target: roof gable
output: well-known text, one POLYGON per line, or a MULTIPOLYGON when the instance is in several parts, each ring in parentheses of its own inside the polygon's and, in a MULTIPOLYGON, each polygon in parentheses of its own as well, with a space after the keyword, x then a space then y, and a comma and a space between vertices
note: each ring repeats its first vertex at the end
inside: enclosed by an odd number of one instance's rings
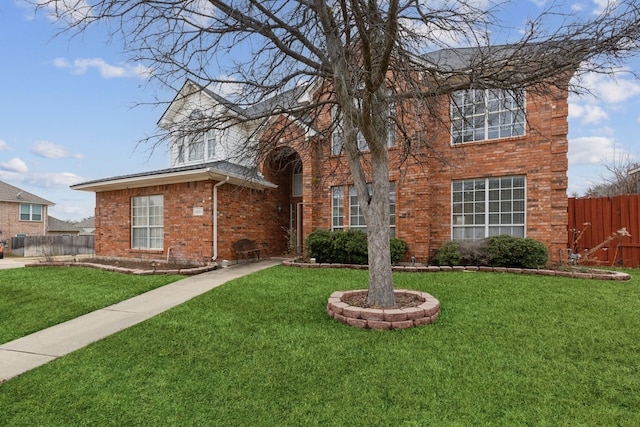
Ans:
POLYGON ((11 185, 4 182, 0 181, 0 202, 23 203, 27 203, 44 205, 49 206, 54 205, 54 203, 45 199, 28 192, 17 187, 11 185))

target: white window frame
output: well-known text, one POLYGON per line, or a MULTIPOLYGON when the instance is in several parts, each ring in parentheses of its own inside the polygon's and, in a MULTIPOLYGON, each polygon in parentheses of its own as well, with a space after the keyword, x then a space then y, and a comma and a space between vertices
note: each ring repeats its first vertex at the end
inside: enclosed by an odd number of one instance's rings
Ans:
POLYGON ((37 204, 21 203, 19 207, 19 221, 39 222, 43 222, 43 205, 37 204))
MULTIPOLYGON (((354 185, 349 185, 349 228, 351 229, 360 230, 366 233, 367 229, 363 214, 361 212, 358 199, 354 185)), ((395 218, 396 204, 396 189, 394 181, 390 181, 389 184, 390 224, 390 236, 395 238, 396 232, 396 222, 395 218)), ((372 194, 372 185, 368 183, 368 188, 369 194, 372 194)))
POLYGON ((344 186, 331 186, 332 208, 332 231, 341 230, 345 229, 344 218, 344 186))
POLYGON ((526 94, 524 90, 512 91, 493 89, 455 91, 452 95, 450 112, 451 118, 451 144, 456 145, 473 142, 524 136, 526 132, 526 94))
POLYGON ((131 249, 154 250, 164 250, 164 195, 151 195, 149 196, 139 196, 131 198, 131 249))
POLYGON ((302 161, 297 162, 293 165, 292 180, 292 197, 303 197, 303 171, 302 161))
POLYGON ((526 176, 505 176, 451 181, 451 239, 457 241, 478 240, 502 234, 507 234, 519 237, 526 237, 527 205, 526 176))
MULTIPOLYGON (((343 122, 342 117, 338 114, 338 105, 332 105, 332 123, 334 127, 331 137, 331 154, 337 155, 341 154, 344 140, 344 135, 343 122)), ((386 136, 387 148, 394 147, 396 142, 396 128, 395 123, 396 111, 396 107, 395 103, 389 103, 388 112, 387 134, 386 136)), ((369 151, 368 145, 362 133, 358 130, 357 137, 357 146, 359 151, 364 152, 369 151)), ((358 100, 354 100, 357 106, 358 100)))
POLYGON ((205 138, 203 133, 198 133, 200 134, 189 137, 192 140, 188 144, 188 162, 199 162, 204 161, 205 157, 205 138))
POLYGON ((216 153, 216 131, 212 129, 206 132, 205 139, 205 144, 206 156, 208 160, 214 160, 216 153))

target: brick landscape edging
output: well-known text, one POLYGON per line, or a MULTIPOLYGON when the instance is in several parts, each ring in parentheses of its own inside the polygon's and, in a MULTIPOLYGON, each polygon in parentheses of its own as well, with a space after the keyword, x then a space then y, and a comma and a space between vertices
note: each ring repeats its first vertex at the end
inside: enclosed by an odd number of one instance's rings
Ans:
MULTIPOLYGON (((623 281, 630 280, 631 276, 626 273, 604 270, 600 270, 607 273, 588 273, 577 271, 571 271, 547 269, 532 269, 478 266, 392 266, 393 272, 423 273, 465 271, 498 272, 504 273, 536 275, 565 277, 587 279, 602 280, 623 281)), ((291 267, 306 268, 341 268, 363 270, 368 270, 368 265, 340 264, 318 263, 314 264, 310 263, 303 263, 292 261, 283 261, 282 265, 291 267)))
POLYGON ((50 266, 73 267, 83 267, 99 269, 112 272, 136 275, 195 275, 210 271, 217 269, 217 266, 213 265, 191 268, 165 270, 161 269, 151 270, 132 269, 96 263, 61 261, 53 261, 51 262, 46 262, 27 264, 24 267, 43 267, 50 266))
POLYGON ((352 290, 350 291, 336 291, 329 297, 326 310, 329 315, 341 322, 356 327, 366 329, 384 330, 403 329, 430 324, 438 318, 440 305, 438 300, 428 293, 408 290, 394 290, 395 296, 415 296, 423 302, 415 307, 386 309, 366 308, 354 306, 343 301, 346 297, 366 294, 368 290, 352 290))

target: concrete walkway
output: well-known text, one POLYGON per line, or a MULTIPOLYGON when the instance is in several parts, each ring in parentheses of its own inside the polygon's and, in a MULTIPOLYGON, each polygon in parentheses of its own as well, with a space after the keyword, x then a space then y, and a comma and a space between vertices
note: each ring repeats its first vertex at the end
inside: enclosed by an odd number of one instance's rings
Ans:
POLYGON ((124 301, 4 344, 0 345, 0 383, 115 333, 141 322, 236 278, 279 264, 282 260, 273 259, 242 264, 189 277, 124 301))

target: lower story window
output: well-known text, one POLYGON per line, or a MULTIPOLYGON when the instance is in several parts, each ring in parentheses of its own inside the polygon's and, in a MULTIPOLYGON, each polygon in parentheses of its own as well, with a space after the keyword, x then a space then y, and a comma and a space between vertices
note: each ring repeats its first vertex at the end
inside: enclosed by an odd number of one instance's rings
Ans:
POLYGON ((163 195, 156 195, 152 196, 132 197, 132 249, 163 249, 164 245, 163 239, 164 235, 163 222, 163 195))
POLYGON ((332 195, 332 230, 342 230, 344 227, 344 191, 343 187, 339 186, 331 187, 332 195))
POLYGON ((525 237, 525 217, 526 209, 525 176, 511 176, 452 181, 452 240, 479 240, 487 237, 505 234, 520 237, 525 237))
MULTIPOLYGON (((349 228, 359 230, 366 232, 367 229, 363 214, 360 207, 355 187, 352 184, 349 188, 349 228)), ((390 219, 390 236, 395 238, 395 211, 396 197, 395 182, 389 182, 389 197, 390 219)), ((371 186, 369 183, 368 187, 371 194, 371 186)))

